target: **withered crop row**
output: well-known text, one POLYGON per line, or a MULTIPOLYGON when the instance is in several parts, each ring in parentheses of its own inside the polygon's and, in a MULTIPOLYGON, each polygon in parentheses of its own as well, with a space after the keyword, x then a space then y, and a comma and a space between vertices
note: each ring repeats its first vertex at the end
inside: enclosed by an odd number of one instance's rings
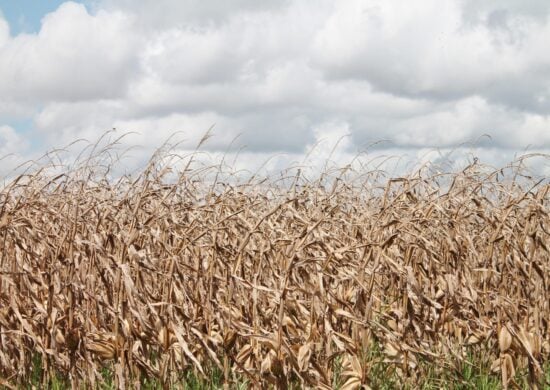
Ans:
POLYGON ((237 376, 253 387, 299 385, 329 389, 337 383, 345 390, 370 384, 373 362, 366 358, 370 348, 380 348, 384 365, 398 376, 403 385, 416 386, 430 373, 452 370, 467 359, 467 353, 479 351, 506 387, 515 383, 514 372, 524 370, 532 387, 545 386, 541 368, 550 356, 550 185, 519 174, 519 170, 492 171, 476 163, 459 172, 443 174, 424 168, 406 177, 387 179, 379 172, 355 172, 354 178, 326 171, 317 182, 298 175, 288 180, 255 180, 246 184, 200 180, 206 169, 190 164, 170 179, 154 160, 138 177, 114 180, 96 176, 88 165, 63 171, 55 177, 40 170, 13 179, 0 191, 0 385, 11 386, 29 383, 38 358, 44 387, 57 375, 64 375, 75 385, 98 386, 104 379, 104 367, 112 367, 116 387, 139 387, 144 378, 155 378, 165 387, 178 385, 187 371, 207 380, 212 369, 221 372, 228 387, 237 376))

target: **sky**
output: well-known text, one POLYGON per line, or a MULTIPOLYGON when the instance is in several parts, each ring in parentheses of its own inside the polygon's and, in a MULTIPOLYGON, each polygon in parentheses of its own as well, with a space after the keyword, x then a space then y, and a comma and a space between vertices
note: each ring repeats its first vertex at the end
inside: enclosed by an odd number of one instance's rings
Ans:
POLYGON ((362 153, 369 156, 395 156, 417 161, 452 159, 465 162, 473 155, 498 167, 524 152, 550 152, 550 2, 543 0, 420 0, 413 2, 385 0, 265 0, 214 1, 210 0, 96 0, 83 2, 44 0, 0 0, 0 141, 1 175, 22 161, 81 138, 93 141, 109 129, 131 133, 123 142, 138 146, 137 161, 176 132, 182 136, 181 150, 192 150, 198 139, 212 126, 214 135, 204 148, 212 157, 221 156, 228 150, 239 150, 240 165, 252 167, 274 156, 273 165, 315 157, 344 163, 362 153))
POLYGON ((36 33, 40 30, 42 17, 46 14, 54 11, 64 2, 59 0, 2 0, 0 3, 0 8, 5 20, 8 20, 10 31, 13 35, 17 35, 21 33, 36 33))

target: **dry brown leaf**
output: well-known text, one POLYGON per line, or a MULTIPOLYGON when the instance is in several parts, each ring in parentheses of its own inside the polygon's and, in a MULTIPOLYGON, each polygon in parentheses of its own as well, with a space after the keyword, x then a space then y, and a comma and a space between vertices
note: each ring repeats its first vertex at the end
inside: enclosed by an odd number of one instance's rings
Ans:
POLYGON ((349 377, 351 378, 347 379, 340 389, 345 390, 352 390, 359 389, 361 386, 361 381, 359 378, 355 377, 349 377))
POLYGON ((499 348, 502 353, 507 351, 510 347, 512 342, 512 336, 508 330, 506 326, 502 326, 499 333, 498 337, 499 343, 499 348))

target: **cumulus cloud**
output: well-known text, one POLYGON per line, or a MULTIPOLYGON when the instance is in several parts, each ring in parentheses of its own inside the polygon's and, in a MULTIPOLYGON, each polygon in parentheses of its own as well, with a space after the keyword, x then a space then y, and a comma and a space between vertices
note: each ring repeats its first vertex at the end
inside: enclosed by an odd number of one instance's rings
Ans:
POLYGON ((463 19, 463 14, 474 6, 467 2, 466 9, 461 8, 462 2, 427 0, 419 3, 402 4, 380 1, 351 1, 342 3, 328 19, 324 27, 316 37, 316 60, 329 77, 336 79, 355 79, 366 80, 378 89, 394 94, 437 100, 455 100, 474 95, 479 95, 497 104, 504 104, 512 108, 546 114, 550 113, 549 86, 550 57, 543 48, 542 36, 550 36, 550 23, 541 23, 533 13, 514 13, 512 9, 493 7, 493 11, 506 12, 508 30, 493 29, 490 23, 471 23, 463 19))
POLYGON ((138 15, 144 27, 155 29, 160 29, 168 27, 191 25, 200 25, 224 22, 233 15, 245 12, 276 11, 287 4, 289 0, 271 0, 263 1, 249 0, 215 1, 193 0, 142 0, 138 2, 130 0, 104 0, 95 5, 99 8, 122 10, 138 15))
MULTIPOLYGON (((449 151, 469 142, 494 160, 528 147, 550 151, 550 56, 541 37, 550 36, 550 6, 544 1, 501 1, 423 0, 412 4, 373 0, 326 1, 276 0, 262 2, 241 0, 231 2, 162 0, 158 1, 98 0, 91 9, 70 1, 44 17, 39 33, 10 36, 8 25, 0 16, 0 124, 15 118, 32 118, 36 134, 50 145, 82 137, 93 139, 113 126, 122 131, 138 131, 141 135, 128 137, 128 141, 151 146, 160 143, 174 132, 183 132, 184 148, 190 148, 213 124, 215 137, 205 146, 211 154, 222 153, 235 138, 248 149, 247 159, 281 152, 297 158, 306 155, 321 139, 342 140, 334 156, 343 161, 366 149, 379 154, 391 151, 421 159, 431 150, 449 151)), ((320 156, 333 150, 327 146, 316 149, 320 156)))
POLYGON ((22 146, 23 142, 19 135, 15 132, 13 128, 3 125, 5 126, 0 126, 0 156, 4 156, 11 153, 16 152, 22 146))
POLYGON ((1 48, 5 45, 8 40, 10 34, 9 27, 8 23, 6 21, 3 17, 2 13, 0 11, 0 48, 1 48))
POLYGON ((130 28, 131 22, 130 17, 119 12, 110 12, 99 11, 96 15, 91 16, 83 5, 67 2, 60 6, 56 11, 45 16, 39 34, 22 34, 12 38, 0 46, 0 82, 1 100, 8 99, 33 102, 68 101, 111 98, 124 95, 130 75, 135 74, 132 70, 137 64, 136 56, 138 49, 130 28))
MULTIPOLYGON (((482 2, 474 0, 465 0, 463 3, 462 15, 466 22, 487 24, 493 27, 501 27, 505 26, 512 20, 519 17, 527 17, 545 24, 550 10, 550 3, 543 0, 527 0, 523 1, 511 0, 487 0, 482 2)), ((513 28, 508 29, 512 32, 513 28)))
POLYGON ((3 178, 11 173, 13 169, 23 162, 23 159, 19 152, 26 147, 26 141, 19 135, 10 126, 2 125, 0 128, 0 178, 3 178))

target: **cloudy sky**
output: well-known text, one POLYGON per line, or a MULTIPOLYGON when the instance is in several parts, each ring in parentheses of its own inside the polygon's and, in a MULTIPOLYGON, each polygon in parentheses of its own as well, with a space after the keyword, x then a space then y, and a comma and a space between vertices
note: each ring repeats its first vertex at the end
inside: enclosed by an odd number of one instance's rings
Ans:
POLYGON ((502 165, 524 150, 550 152, 550 3, 546 0, 419 0, 414 2, 379 0, 230 0, 128 0, 66 1, 0 0, 0 157, 11 154, 2 164, 14 163, 82 137, 92 141, 108 129, 137 133, 124 142, 141 146, 140 153, 147 153, 176 131, 183 136, 182 148, 190 148, 207 129, 214 125, 214 135, 205 148, 214 155, 224 152, 233 141, 247 165, 274 155, 296 161, 312 150, 326 158, 335 143, 341 140, 333 158, 342 161, 361 152, 402 156, 414 159, 435 159, 454 153, 473 153, 489 163, 502 165))

